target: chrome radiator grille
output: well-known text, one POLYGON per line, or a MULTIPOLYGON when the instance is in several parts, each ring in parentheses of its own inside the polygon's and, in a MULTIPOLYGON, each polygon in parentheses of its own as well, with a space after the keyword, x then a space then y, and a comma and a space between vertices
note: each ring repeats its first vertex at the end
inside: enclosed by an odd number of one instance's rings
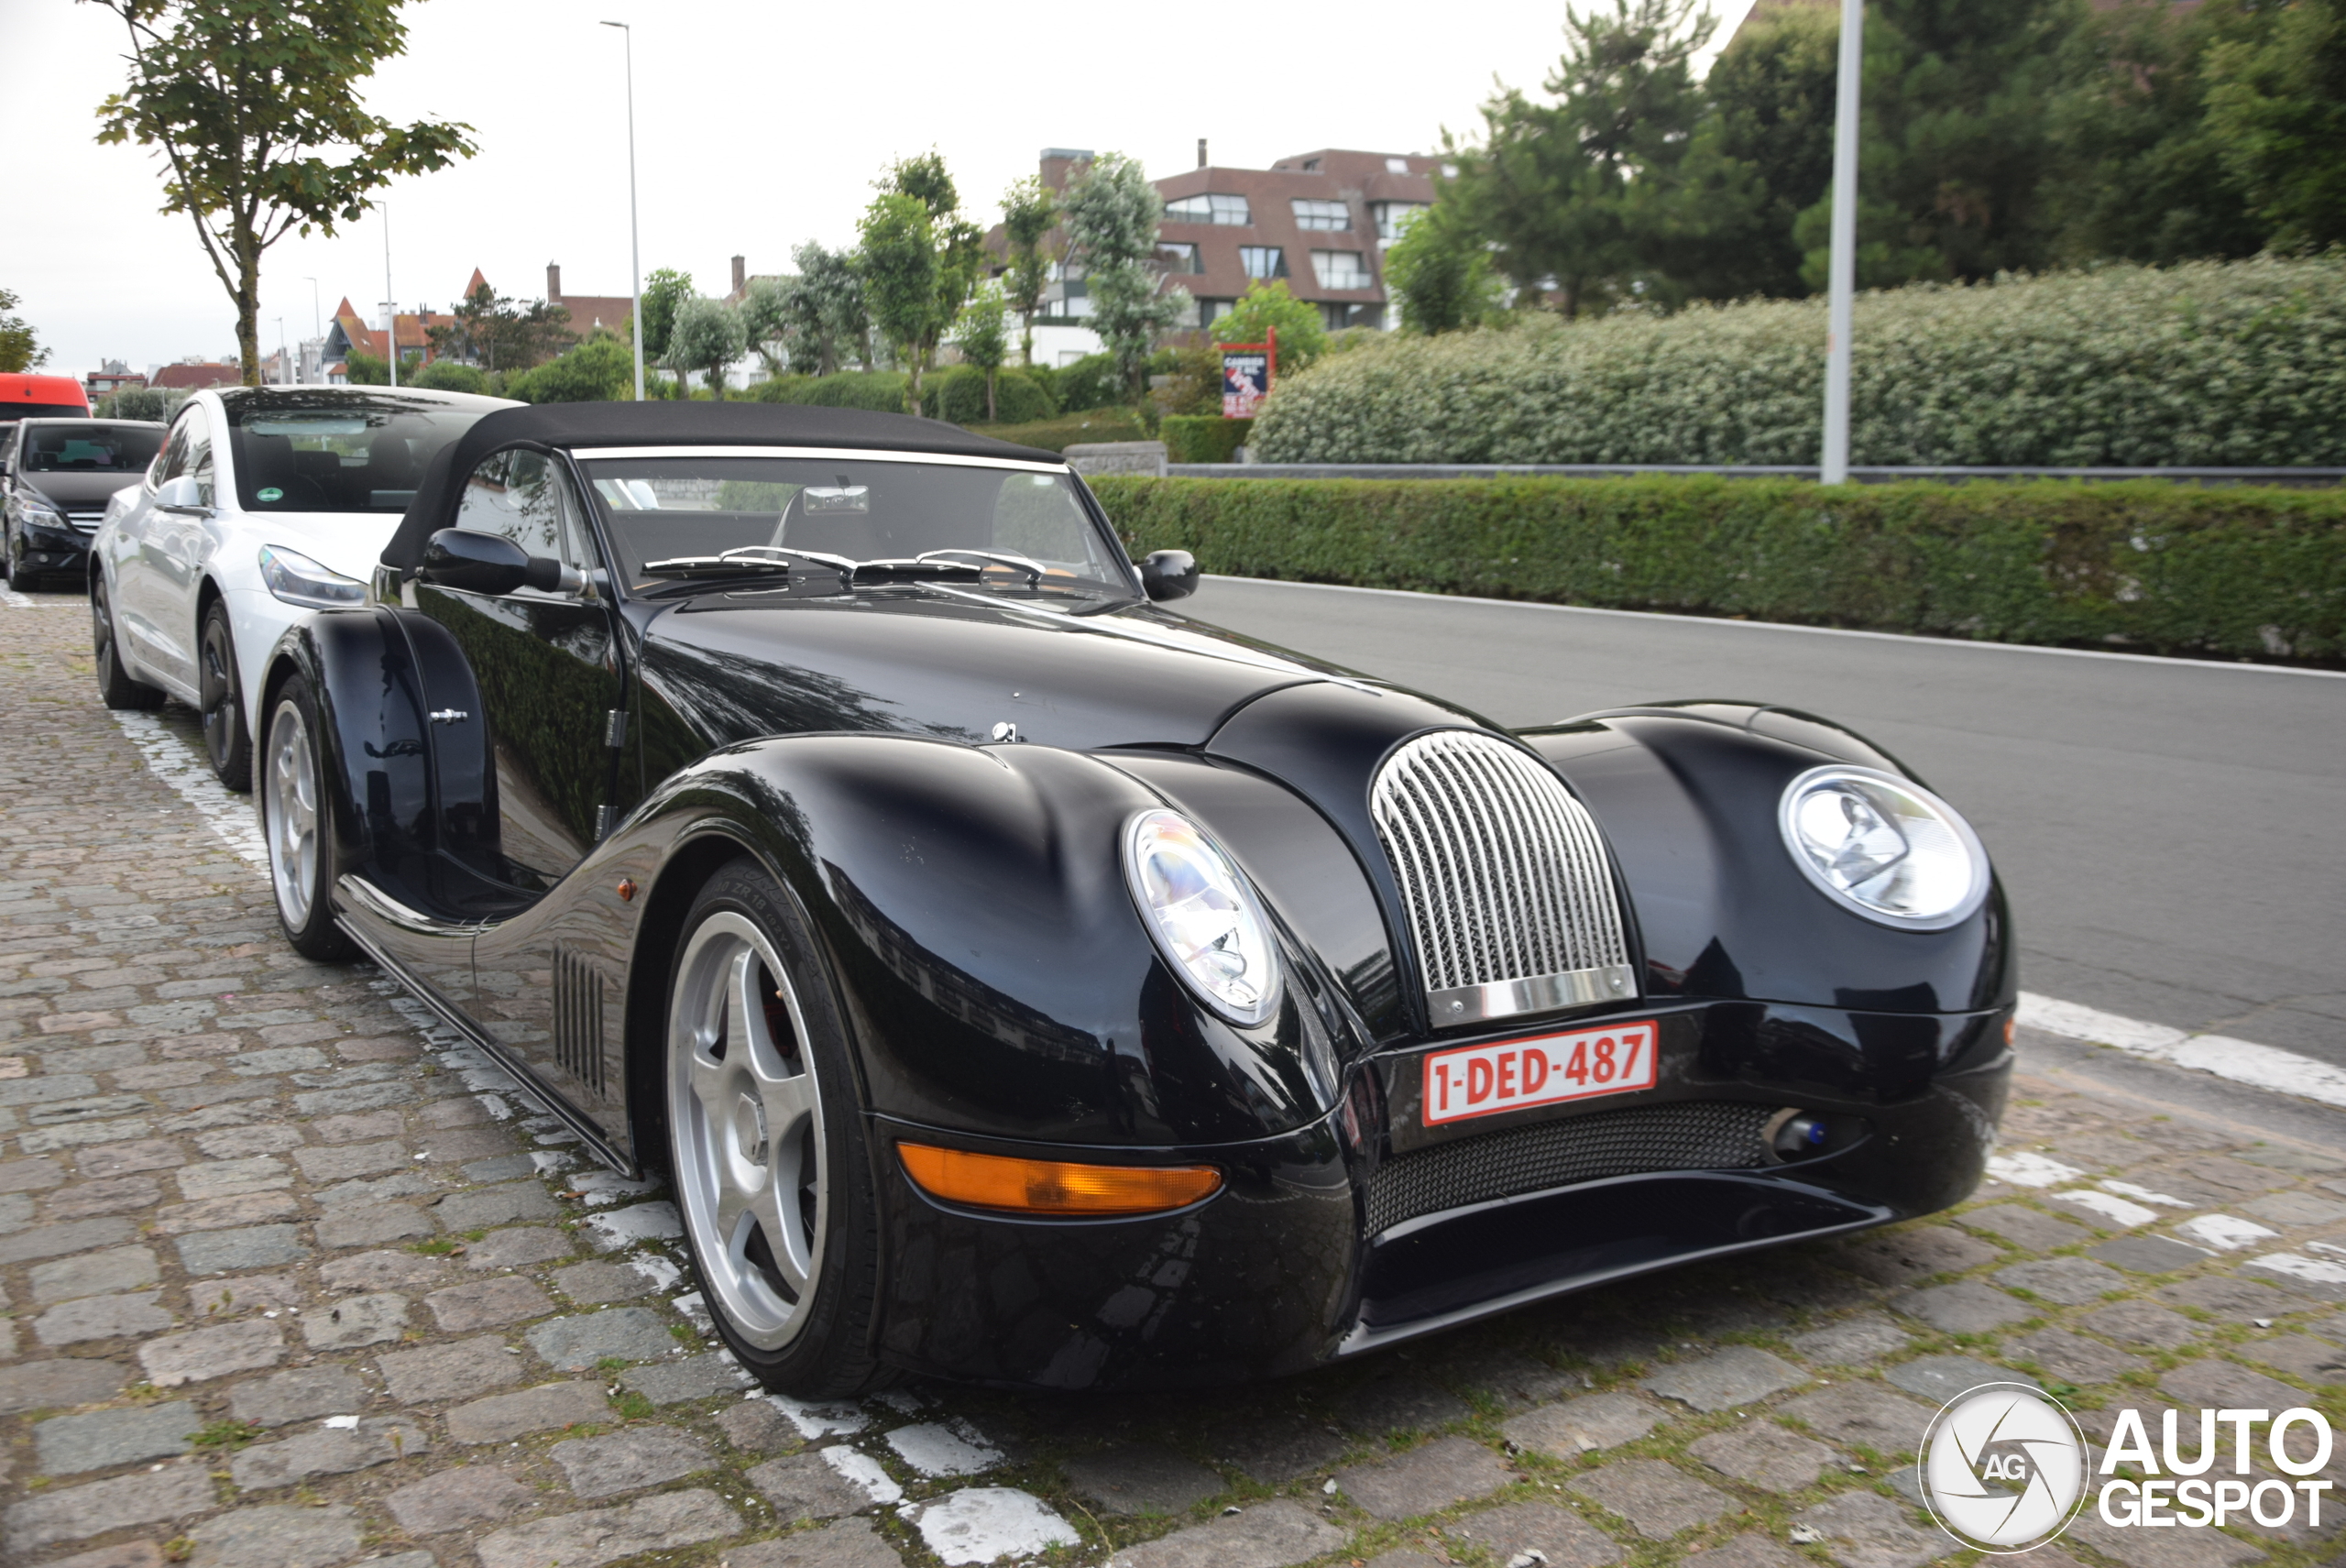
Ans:
POLYGON ((1398 749, 1379 773, 1371 790, 1372 811, 1404 900, 1436 1027, 1633 997, 1636 992, 1607 856, 1589 814, 1538 760, 1496 738, 1464 729, 1426 735, 1398 749))

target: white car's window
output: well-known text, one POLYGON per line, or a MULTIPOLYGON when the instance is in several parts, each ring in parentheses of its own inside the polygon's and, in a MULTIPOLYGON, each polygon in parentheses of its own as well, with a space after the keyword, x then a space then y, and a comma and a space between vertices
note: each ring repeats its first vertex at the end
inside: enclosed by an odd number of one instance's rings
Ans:
POLYGON ((389 390, 348 393, 324 389, 287 389, 237 397, 231 408, 232 437, 238 501, 246 510, 262 512, 395 513, 405 510, 431 457, 488 411, 389 390))
POLYGON ((158 485, 183 476, 192 477, 197 482, 202 505, 215 506, 212 439, 209 420, 202 405, 190 404, 173 426, 162 455, 162 467, 157 477, 158 485))

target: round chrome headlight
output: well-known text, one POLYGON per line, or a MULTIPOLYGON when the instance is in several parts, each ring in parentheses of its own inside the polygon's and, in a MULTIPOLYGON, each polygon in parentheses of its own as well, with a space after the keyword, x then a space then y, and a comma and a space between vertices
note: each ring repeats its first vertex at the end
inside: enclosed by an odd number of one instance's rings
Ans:
POLYGON ((1973 830, 1951 806, 1911 781, 1880 770, 1829 764, 1810 770, 1792 781, 1782 796, 1779 823, 1791 857, 1813 883, 1838 903, 1884 925, 1915 930, 1941 929, 1965 920, 1984 901, 1990 875, 1987 855, 1973 830))
POLYGON ((1124 836, 1127 883, 1158 948, 1175 970, 1212 1011, 1233 1023, 1250 1026, 1264 1022, 1277 1008, 1281 982, 1279 962, 1269 923, 1253 889, 1220 848, 1195 825, 1177 813, 1157 808, 1135 815, 1124 836))

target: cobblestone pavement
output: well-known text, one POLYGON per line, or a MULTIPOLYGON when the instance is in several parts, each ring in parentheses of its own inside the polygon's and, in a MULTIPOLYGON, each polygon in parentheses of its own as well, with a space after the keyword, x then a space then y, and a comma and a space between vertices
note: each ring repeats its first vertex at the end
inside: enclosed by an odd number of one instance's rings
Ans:
MULTIPOLYGON (((97 706, 79 609, 0 604, 0 1560, 78 1568, 595 1567, 610 1563, 818 1568, 920 1568, 993 1560, 1103 1568, 1600 1568, 1910 1567, 1961 1554, 1914 1504, 1910 1454, 1937 1403, 1978 1380, 2023 1373, 2066 1398, 2099 1439, 2119 1410, 2314 1404, 2338 1420, 2346 1387, 2346 1118, 2253 1124, 2045 1076, 2023 1080, 1994 1182, 1961 1211, 1838 1245, 1800 1247, 1600 1291, 1306 1379, 1168 1398, 1036 1398, 920 1384, 845 1408, 762 1398, 704 1334, 665 1201, 580 1160, 564 1133, 367 968, 311 965, 281 943, 235 811, 187 800, 161 776, 193 731, 184 710, 125 726, 97 706)), ((2316 1530, 2114 1530, 2087 1519, 2031 1563, 2157 1568, 2306 1567, 2333 1555, 2342 1501, 2316 1530)))

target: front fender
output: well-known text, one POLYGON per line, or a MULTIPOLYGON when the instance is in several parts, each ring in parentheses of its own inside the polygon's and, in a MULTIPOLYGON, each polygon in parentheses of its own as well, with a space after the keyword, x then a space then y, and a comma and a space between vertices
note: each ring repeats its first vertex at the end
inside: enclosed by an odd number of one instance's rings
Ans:
MULTIPOLYGON (((1333 1052, 1319 995, 1325 975, 1284 929, 1291 982, 1279 1013, 1259 1028, 1238 1029, 1208 1012, 1161 960, 1124 883, 1120 835, 1134 813, 1166 803, 1142 782, 1086 754, 1032 745, 979 747, 904 737, 836 734, 752 740, 712 754, 663 783, 608 848, 655 841, 663 859, 707 872, 707 835, 720 832, 758 854, 797 892, 825 941, 855 1036, 871 1110, 903 1122, 981 1135, 1075 1145, 1201 1146, 1261 1138, 1308 1125, 1334 1102, 1333 1052)), ((676 930, 647 919, 630 967, 635 985, 664 985, 676 930)), ((631 1052, 658 1049, 657 1009, 630 1006, 631 1052)))
POLYGON ((1598 818, 1615 849, 1643 938, 1649 993, 1899 1014, 1946 1014, 2008 1008, 2015 999, 2017 981, 2009 911, 1999 882, 1977 913, 1951 928, 1929 932, 1892 929, 1853 913, 1818 892, 1792 863, 1777 825, 1781 793, 1796 775, 1827 762, 1845 762, 1913 776, 1893 756, 1826 720, 1760 705, 1707 703, 1620 709, 1518 733, 1567 780, 1598 818))
POLYGON ((306 680, 316 701, 323 740, 326 807, 338 875, 355 872, 391 884, 428 850, 432 803, 430 752, 422 697, 408 647, 389 609, 378 607, 313 612, 285 630, 270 652, 252 726, 257 752, 265 748, 270 715, 287 681, 298 674, 306 680))

